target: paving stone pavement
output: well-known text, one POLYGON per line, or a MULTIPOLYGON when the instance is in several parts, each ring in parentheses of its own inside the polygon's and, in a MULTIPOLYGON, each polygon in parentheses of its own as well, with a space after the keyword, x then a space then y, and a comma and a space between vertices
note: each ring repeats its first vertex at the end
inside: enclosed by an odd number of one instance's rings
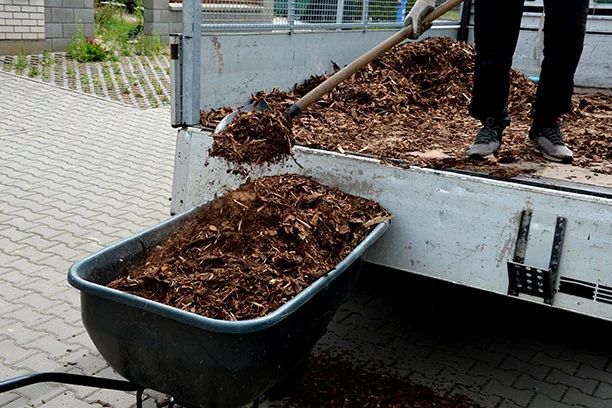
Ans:
MULTIPOLYGON (((170 115, 167 107, 143 110, 0 72, 0 272, 0 380, 45 370, 118 378, 92 344, 81 323, 78 291, 67 284, 66 275, 71 263, 119 239, 125 238, 168 217, 175 136, 176 132, 169 125, 170 115)), ((468 395, 487 408, 612 407, 612 375, 611 324, 499 296, 370 266, 334 317, 328 332, 314 349, 350 356, 353 360, 374 369, 409 377, 412 381, 431 386, 445 394, 459 393, 468 395)), ((133 407, 136 401, 131 393, 45 383, 26 387, 0 395, 0 407, 133 407)), ((155 407, 165 396, 148 391, 144 407, 155 407)))

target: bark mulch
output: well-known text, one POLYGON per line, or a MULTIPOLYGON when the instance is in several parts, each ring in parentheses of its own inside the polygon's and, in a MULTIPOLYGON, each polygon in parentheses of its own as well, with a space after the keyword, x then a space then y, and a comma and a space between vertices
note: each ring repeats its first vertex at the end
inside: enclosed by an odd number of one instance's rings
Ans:
POLYGON ((245 320, 263 316, 278 308, 332 269, 354 249, 378 223, 388 218, 388 213, 375 202, 346 194, 337 189, 324 186, 307 177, 295 175, 265 177, 251 181, 213 201, 198 214, 196 218, 174 232, 147 257, 142 265, 107 286, 211 318, 225 320, 245 320))
POLYGON ((230 124, 222 131, 214 135, 215 141, 210 152, 211 156, 223 157, 235 163, 250 163, 259 164, 272 163, 291 154, 291 148, 293 144, 293 135, 291 129, 290 119, 278 111, 271 110, 269 111, 250 111, 238 114, 230 124))
POLYGON ((272 406, 287 408, 291 407, 310 408, 326 407, 331 408, 374 407, 383 408, 480 408, 480 406, 463 395, 440 396, 432 388, 413 384, 408 379, 378 373, 356 365, 344 359, 324 354, 320 354, 311 358, 304 374, 295 387, 283 400, 272 406))
MULTIPOLYGON (((523 75, 512 71, 509 101, 512 123, 504 134, 502 147, 497 157, 481 162, 465 160, 465 149, 473 140, 481 125, 467 113, 471 96, 475 51, 473 46, 448 38, 430 38, 418 42, 399 45, 352 76, 334 90, 293 119, 292 130, 296 144, 333 151, 349 152, 402 160, 411 165, 444 169, 454 168, 488 172, 501 178, 532 171, 545 162, 537 150, 526 142, 530 121, 530 111, 535 95, 537 85, 523 75)), ((593 93, 573 96, 573 111, 561 118, 566 141, 575 153, 574 165, 601 173, 612 174, 612 95, 593 93)), ((264 97, 277 113, 283 111, 329 76, 313 76, 290 92, 275 90, 268 93, 260 92, 255 97, 264 97)), ((225 108, 202 112, 202 125, 214 126, 231 108, 225 108)))

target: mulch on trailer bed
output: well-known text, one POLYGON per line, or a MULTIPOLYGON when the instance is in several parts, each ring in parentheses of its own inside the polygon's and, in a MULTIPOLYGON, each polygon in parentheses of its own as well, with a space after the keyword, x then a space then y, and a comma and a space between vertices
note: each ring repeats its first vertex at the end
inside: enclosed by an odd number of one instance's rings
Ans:
MULTIPOLYGON (((489 172, 502 178, 534 170, 545 161, 534 147, 526 142, 530 121, 530 109, 535 98, 536 84, 523 75, 512 71, 509 101, 512 124, 504 133, 502 147, 495 158, 481 162, 465 161, 465 148, 471 144, 481 124, 469 116, 468 109, 471 94, 475 52, 473 46, 447 38, 430 38, 422 41, 400 45, 352 76, 334 90, 293 119, 291 130, 296 144, 333 151, 348 152, 402 160, 411 165, 443 169, 454 168, 489 172)), ((601 173, 612 174, 612 95, 596 94, 574 95, 574 111, 561 117, 566 141, 575 153, 574 165, 601 173)), ((293 103, 329 76, 313 76, 290 92, 275 90, 268 93, 260 92, 254 98, 264 97, 276 112, 284 112, 293 103)), ((227 107, 217 110, 203 111, 201 117, 203 126, 213 126, 232 109, 227 107)), ((224 138, 215 138, 215 144, 224 143, 224 138)))
POLYGON ((213 201, 198 214, 196 218, 174 232, 146 258, 143 265, 131 271, 123 277, 110 283, 109 287, 211 318, 225 320, 245 320, 263 316, 275 310, 332 269, 354 249, 377 224, 388 218, 388 213, 375 202, 346 194, 337 189, 324 186, 307 177, 295 175, 285 175, 260 178, 249 182, 213 201))

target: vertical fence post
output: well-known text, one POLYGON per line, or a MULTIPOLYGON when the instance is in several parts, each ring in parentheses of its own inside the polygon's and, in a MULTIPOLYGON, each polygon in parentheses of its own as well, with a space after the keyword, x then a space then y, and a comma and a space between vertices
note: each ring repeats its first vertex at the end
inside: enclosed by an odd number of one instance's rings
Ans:
POLYGON ((183 113, 182 117, 184 125, 188 126, 200 123, 200 80, 201 58, 201 39, 202 7, 201 0, 183 0, 183 61, 182 65, 183 69, 183 113))
POLYGON ((364 27, 364 31, 368 31, 367 30, 369 15, 368 11, 369 7, 369 0, 363 0, 362 7, 362 20, 364 27))
POLYGON ((295 0, 288 0, 287 5, 288 8, 287 13, 288 22, 290 33, 294 33, 295 12, 295 0))
POLYGON ((337 24, 341 24, 343 22, 344 6, 344 0, 338 0, 337 3, 337 7, 336 22, 337 24))

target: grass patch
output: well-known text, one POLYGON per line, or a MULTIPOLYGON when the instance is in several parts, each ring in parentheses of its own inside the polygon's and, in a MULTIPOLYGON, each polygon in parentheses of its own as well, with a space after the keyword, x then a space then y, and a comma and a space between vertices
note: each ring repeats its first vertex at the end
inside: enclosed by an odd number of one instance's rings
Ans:
POLYGON ((27 67, 27 59, 26 55, 22 52, 17 58, 17 59, 15 63, 15 68, 18 73, 22 73, 25 68, 27 67))

